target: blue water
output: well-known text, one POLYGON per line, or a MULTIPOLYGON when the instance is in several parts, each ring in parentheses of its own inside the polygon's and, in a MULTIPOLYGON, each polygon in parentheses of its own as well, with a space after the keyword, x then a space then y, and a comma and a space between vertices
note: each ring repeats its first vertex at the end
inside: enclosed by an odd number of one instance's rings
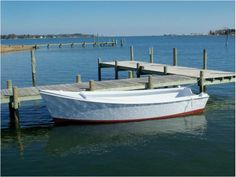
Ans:
MULTIPOLYGON (((2 175, 147 175, 234 175, 235 167, 235 139, 234 135, 235 123, 235 89, 234 84, 226 84, 206 87, 210 97, 205 111, 202 115, 182 117, 174 119, 149 121, 119 124, 99 125, 93 125, 55 127, 51 118, 43 102, 39 101, 23 102, 20 108, 21 130, 16 131, 9 128, 9 118, 7 105, 1 105, 1 145, 2 175)), ((103 61, 120 60, 129 60, 129 46, 133 44, 136 60, 149 61, 148 48, 154 46, 154 60, 159 63, 172 64, 172 50, 175 46, 178 50, 178 65, 202 68, 202 52, 205 47, 208 53, 208 68, 229 71, 234 71, 235 53, 235 37, 229 37, 228 46, 225 47, 225 36, 158 36, 156 37, 122 37, 125 43, 123 47, 95 47, 89 46, 85 48, 78 46, 57 48, 59 47, 41 48, 36 51, 36 81, 37 85, 64 83, 74 83, 76 74, 81 74, 83 81, 97 80, 97 60, 100 56, 103 61)), ((30 52, 24 50, 23 52, 7 53, 1 55, 1 87, 5 89, 7 80, 11 79, 14 85, 20 87, 31 86, 31 73, 30 52)), ((2 44, 22 44, 59 43, 89 41, 94 39, 73 39, 2 40, 2 44)), ((103 79, 114 79, 114 69, 104 69, 102 73, 103 79)), ((190 87, 197 93, 199 88, 194 85, 190 87)), ((112 38, 99 38, 100 42, 110 40, 112 38)), ((127 72, 120 72, 122 78, 127 77, 127 72)), ((116 38, 119 42, 121 38, 116 38)))

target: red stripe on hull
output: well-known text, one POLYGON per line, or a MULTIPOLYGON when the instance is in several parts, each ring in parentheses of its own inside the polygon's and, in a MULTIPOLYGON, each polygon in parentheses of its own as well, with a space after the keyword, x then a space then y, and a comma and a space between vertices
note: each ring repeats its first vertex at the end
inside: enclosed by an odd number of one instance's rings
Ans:
POLYGON ((55 125, 64 125, 81 124, 97 124, 114 123, 131 122, 135 122, 147 120, 164 119, 174 118, 184 116, 190 115, 194 115, 203 113, 204 109, 198 109, 193 111, 187 112, 171 115, 164 116, 160 117, 150 118, 134 119, 118 120, 85 120, 71 119, 57 118, 53 118, 55 125))

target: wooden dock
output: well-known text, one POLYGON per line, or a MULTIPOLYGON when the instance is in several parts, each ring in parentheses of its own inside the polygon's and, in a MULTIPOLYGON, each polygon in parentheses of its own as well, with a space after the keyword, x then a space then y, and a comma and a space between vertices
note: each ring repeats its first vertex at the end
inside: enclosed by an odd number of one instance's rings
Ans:
POLYGON ((139 61, 123 61, 103 62, 99 61, 99 68, 115 68, 116 72, 129 70, 130 71, 141 72, 137 75, 148 74, 166 74, 164 75, 170 74, 174 75, 185 76, 193 78, 197 78, 200 79, 200 74, 202 71, 204 75, 203 77, 205 80, 205 85, 209 85, 220 84, 224 83, 235 82, 235 73, 233 72, 228 72, 215 70, 201 69, 179 66, 166 65, 162 64, 151 63, 139 61))
MULTIPOLYGON (((178 66, 177 53, 177 49, 173 48, 173 65, 169 65, 154 63, 154 55, 153 48, 149 48, 149 62, 140 61, 134 60, 134 51, 132 45, 130 48, 130 60, 114 61, 105 62, 98 58, 98 81, 91 80, 82 84, 80 74, 76 78, 76 83, 70 84, 47 85, 43 86, 36 86, 36 77, 35 57, 34 50, 31 51, 32 82, 33 87, 20 88, 12 87, 12 84, 10 80, 7 81, 7 89, 1 89, 1 103, 8 103, 10 115, 10 122, 13 122, 14 126, 19 127, 19 103, 23 101, 37 100, 41 98, 39 92, 40 89, 45 90, 53 90, 76 91, 87 90, 92 91, 101 90, 99 91, 112 90, 126 90, 149 89, 157 88, 174 87, 182 85, 197 84, 199 87, 199 92, 206 92, 206 86, 211 85, 229 83, 235 82, 235 72, 230 72, 207 69, 207 53, 205 49, 203 51, 203 65, 202 69, 182 66, 178 66), (115 80, 108 80, 102 81, 102 68, 114 68, 115 76, 115 80), (128 79, 119 79, 119 71, 128 71, 128 79)), ((70 43, 63 45, 72 45, 70 43)))
MULTIPOLYGON (((55 46, 61 48, 65 46, 68 46, 72 48, 78 46, 85 48, 85 47, 91 45, 89 46, 98 47, 114 47, 118 45, 118 41, 114 39, 111 41, 101 41, 87 42, 83 41, 85 42, 79 42, 63 43, 54 43, 40 44, 36 44, 32 46, 36 49, 41 47, 45 47, 49 48, 54 46, 55 48, 55 46)), ((122 38, 120 41, 120 46, 123 47, 124 42, 122 38)))
MULTIPOLYGON (((93 90, 103 91, 112 90, 130 90, 143 89, 147 89, 148 85, 148 77, 142 77, 140 78, 132 78, 115 80, 93 81, 81 83, 65 84, 49 85, 32 87, 18 88, 17 89, 18 102, 27 101, 42 99, 41 98, 39 94, 39 90, 59 90, 70 91, 93 90)), ((173 86, 191 84, 197 83, 197 79, 192 78, 183 76, 172 75, 169 75, 165 76, 153 76, 152 79, 152 88, 168 87, 173 86)), ((1 102, 2 104, 7 103, 9 103, 10 99, 10 95, 11 97, 13 95, 11 87, 10 89, 2 89, 1 92, 1 102)))

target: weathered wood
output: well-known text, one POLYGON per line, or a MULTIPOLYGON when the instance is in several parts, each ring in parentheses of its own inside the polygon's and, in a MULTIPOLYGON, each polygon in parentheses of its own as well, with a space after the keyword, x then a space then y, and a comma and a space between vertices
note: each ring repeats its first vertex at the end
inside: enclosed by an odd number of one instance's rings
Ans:
POLYGON ((130 61, 134 61, 134 51, 133 46, 130 46, 130 61))
POLYGON ((98 80, 101 81, 102 80, 101 73, 101 68, 100 64, 101 62, 101 58, 98 58, 97 62, 98 66, 98 80))
POLYGON ((153 89, 153 80, 152 75, 149 75, 148 78, 147 89, 153 89))
POLYGON ((120 46, 123 47, 123 39, 121 39, 120 42, 120 46))
POLYGON ((81 77, 82 76, 78 75, 76 77, 76 83, 81 83, 81 77))
POLYGON ((199 84, 199 92, 201 93, 202 92, 206 92, 206 87, 204 83, 205 80, 204 75, 204 71, 200 71, 200 75, 199 84))
POLYGON ((177 66, 177 48, 173 48, 173 66, 177 66))
POLYGON ((35 86, 36 86, 36 67, 35 54, 35 50, 33 50, 35 49, 31 50, 31 61, 32 75, 32 85, 35 86))
POLYGON ((128 71, 128 78, 133 78, 133 72, 132 71, 128 71))
POLYGON ((136 69, 136 74, 137 78, 139 78, 141 74, 140 71, 140 63, 137 63, 136 66, 137 66, 136 69))
POLYGON ((12 81, 11 80, 7 80, 7 89, 11 91, 12 89, 12 81))
POLYGON ((10 124, 14 126, 12 127, 19 127, 19 105, 18 94, 17 87, 14 86, 13 89, 13 94, 14 95, 10 96, 9 106, 10 120, 10 124))
POLYGON ((83 49, 84 48, 85 48, 86 43, 84 41, 82 44, 83 49))
MULTIPOLYGON (((161 64, 155 64, 157 63, 150 64, 149 62, 135 61, 119 61, 119 69, 122 70, 130 70, 137 71, 137 63, 138 63, 143 66, 144 66, 143 72, 144 72, 147 74, 159 74, 163 73, 163 68, 164 66, 168 66, 168 74, 173 74, 186 76, 190 77, 199 78, 199 73, 201 69, 188 67, 176 66, 167 65, 161 64)), ((205 72, 205 77, 206 79, 211 78, 219 78, 226 77, 235 76, 235 74, 234 72, 230 72, 214 70, 204 70, 205 72)), ((114 67, 115 62, 101 62, 101 65, 104 67, 110 68, 114 67)))
POLYGON ((149 48, 149 55, 150 61, 148 62, 153 63, 154 61, 154 52, 153 48, 149 48))
POLYGON ((95 85, 93 80, 90 80, 89 83, 89 89, 90 91, 94 91, 95 89, 95 85))
POLYGON ((168 73, 168 67, 166 66, 164 66, 164 74, 167 75, 168 73))
POLYGON ((115 72, 115 79, 118 79, 118 74, 119 70, 118 65, 118 61, 116 59, 115 64, 115 68, 114 66, 115 72))
POLYGON ((207 53, 206 49, 203 49, 203 68, 204 70, 207 69, 207 53))

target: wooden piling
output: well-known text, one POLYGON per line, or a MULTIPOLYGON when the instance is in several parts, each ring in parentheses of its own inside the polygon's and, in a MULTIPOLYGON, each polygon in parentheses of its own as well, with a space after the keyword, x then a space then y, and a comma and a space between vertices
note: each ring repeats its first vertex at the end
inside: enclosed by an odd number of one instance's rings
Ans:
POLYGON ((8 90, 12 90, 12 81, 11 80, 7 80, 7 88, 8 90))
POLYGON ((132 71, 128 71, 128 78, 133 78, 133 72, 132 71))
POLYGON ((168 73, 168 67, 166 66, 162 67, 164 68, 164 74, 167 75, 168 73))
POLYGON ((140 66, 140 65, 141 64, 137 63, 136 71, 136 75, 139 79, 140 75, 141 77, 142 71, 144 68, 144 66, 140 66))
POLYGON ((17 87, 14 86, 13 89, 13 94, 14 95, 10 96, 9 105, 10 119, 10 123, 11 127, 17 127, 15 128, 19 127, 19 103, 18 94, 17 87))
POLYGON ((134 61, 134 51, 133 46, 130 46, 130 61, 134 61))
POLYGON ((98 64, 98 80, 101 81, 102 80, 101 75, 101 65, 100 67, 101 58, 98 58, 97 62, 98 64))
POLYGON ((36 67, 35 54, 35 50, 33 50, 35 49, 31 50, 31 61, 32 75, 32 86, 36 86, 36 67))
POLYGON ((85 48, 86 43, 84 41, 82 44, 83 49, 84 48, 85 48))
POLYGON ((78 74, 76 77, 76 83, 82 83, 81 80, 81 75, 78 74))
POLYGON ((154 59, 154 52, 153 48, 149 48, 149 51, 150 63, 153 63, 154 59))
POLYGON ((203 68, 204 70, 207 69, 207 53, 206 49, 203 49, 203 68))
POLYGON ((120 42, 120 46, 123 47, 123 39, 121 39, 120 42))
POLYGON ((89 83, 89 90, 92 91, 96 89, 94 87, 95 83, 94 85, 94 80, 90 80, 89 83))
POLYGON ((115 64, 115 68, 114 66, 115 72, 115 79, 118 79, 118 74, 119 70, 118 65, 118 61, 116 59, 115 64))
POLYGON ((173 66, 177 66, 177 48, 173 48, 173 66))
POLYGON ((200 71, 200 75, 199 84, 199 92, 201 93, 202 92, 206 92, 206 87, 204 83, 205 79, 204 78, 204 71, 200 71))
POLYGON ((149 75, 148 78, 147 89, 153 89, 153 79, 152 75, 149 75))

